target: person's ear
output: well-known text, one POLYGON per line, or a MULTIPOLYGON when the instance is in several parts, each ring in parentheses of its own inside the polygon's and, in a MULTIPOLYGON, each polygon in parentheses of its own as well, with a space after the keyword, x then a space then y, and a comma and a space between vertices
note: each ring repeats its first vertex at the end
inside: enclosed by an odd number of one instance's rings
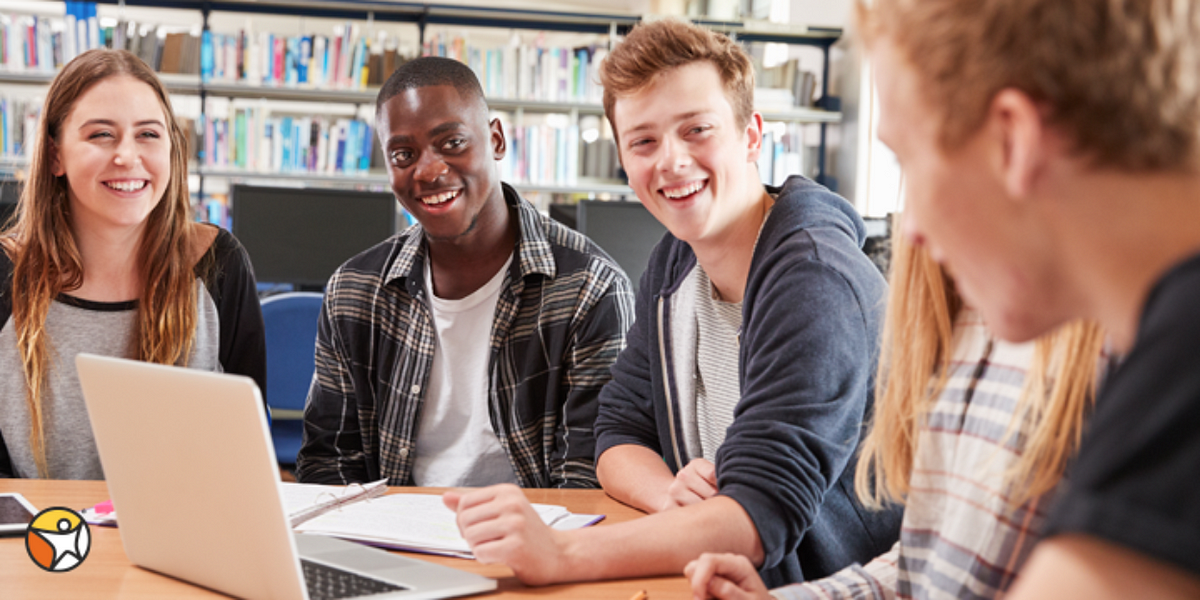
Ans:
POLYGON ((498 161, 505 157, 507 149, 506 139, 500 119, 496 118, 491 120, 489 127, 494 159, 498 161))
POLYGON ((999 144, 998 174, 1008 195, 1014 198, 1027 197, 1046 168, 1048 136, 1049 132, 1038 105, 1024 92, 1012 88, 1002 90, 993 98, 988 117, 999 144))
POLYGON ((747 150, 747 163, 756 164, 762 151, 763 137, 763 119, 761 113, 754 111, 746 124, 746 133, 748 141, 747 150))

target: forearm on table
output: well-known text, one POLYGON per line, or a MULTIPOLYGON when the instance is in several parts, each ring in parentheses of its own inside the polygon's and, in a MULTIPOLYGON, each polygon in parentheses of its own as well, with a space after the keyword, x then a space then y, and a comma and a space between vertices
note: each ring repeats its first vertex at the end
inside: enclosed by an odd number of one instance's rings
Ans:
POLYGON ((638 577, 681 573, 685 565, 705 552, 745 554, 755 565, 761 565, 764 555, 756 528, 749 516, 735 500, 724 496, 717 496, 696 504, 658 513, 627 522, 564 532, 566 544, 563 557, 572 580, 587 580, 638 577))
POLYGON ((660 456, 651 449, 634 444, 622 444, 608 449, 600 457, 596 466, 597 475, 601 485, 608 495, 621 502, 649 513, 655 513, 661 510, 668 499, 668 489, 675 477, 660 456))

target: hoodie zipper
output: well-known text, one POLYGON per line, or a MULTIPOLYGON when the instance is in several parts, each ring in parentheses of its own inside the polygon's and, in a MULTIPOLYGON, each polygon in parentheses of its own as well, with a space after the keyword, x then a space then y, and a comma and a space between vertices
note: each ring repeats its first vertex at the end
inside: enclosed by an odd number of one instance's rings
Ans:
POLYGON ((678 446, 669 374, 668 364, 665 347, 665 336, 664 327, 665 305, 663 297, 659 296, 658 301, 658 308, 659 316, 657 325, 659 340, 660 362, 662 366, 664 391, 666 398, 666 405, 668 416, 669 433, 671 438, 672 451, 677 465, 676 469, 682 469, 683 465, 678 446))

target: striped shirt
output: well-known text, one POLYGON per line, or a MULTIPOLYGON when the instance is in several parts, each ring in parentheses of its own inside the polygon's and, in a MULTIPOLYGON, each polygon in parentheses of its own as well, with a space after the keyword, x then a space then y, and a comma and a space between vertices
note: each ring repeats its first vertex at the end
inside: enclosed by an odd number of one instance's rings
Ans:
POLYGON ((738 338, 742 323, 742 303, 723 302, 715 298, 714 288, 703 267, 698 264, 689 277, 692 283, 691 293, 695 294, 697 343, 696 356, 696 416, 703 458, 715 464, 717 450, 724 441, 727 430, 734 420, 734 411, 741 397, 738 338))
POLYGON ((1033 422, 1025 419, 1012 434, 1008 429, 1034 356, 1034 343, 1008 344, 989 335, 977 313, 965 309, 956 321, 954 355, 945 389, 940 393, 919 435, 900 539, 892 549, 864 566, 853 565, 825 579, 776 589, 771 594, 780 599, 870 598, 981 599, 997 597, 1013 583, 1016 573, 1027 558, 1044 525, 1046 511, 1054 492, 1013 508, 1004 485, 1005 472, 1018 461, 1033 422))
MULTIPOLYGON (((626 331, 633 319, 631 283, 615 262, 587 238, 541 215, 506 184, 503 195, 520 227, 515 256, 500 294, 491 331, 487 403, 492 424, 522 487, 599 487, 594 472, 594 429, 599 389, 610 379, 609 369, 624 346, 626 331)), ((392 485, 411 485, 417 432, 435 350, 435 333, 423 279, 427 246, 419 223, 348 261, 330 279, 319 323, 314 376, 305 415, 305 440, 297 461, 297 477, 304 482, 342 484, 388 478, 392 485)))

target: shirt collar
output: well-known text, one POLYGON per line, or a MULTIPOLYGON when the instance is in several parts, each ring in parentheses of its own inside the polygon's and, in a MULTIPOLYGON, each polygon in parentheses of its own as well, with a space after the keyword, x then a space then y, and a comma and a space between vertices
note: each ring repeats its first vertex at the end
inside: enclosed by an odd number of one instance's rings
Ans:
MULTIPOLYGON (((518 238, 516 250, 517 266, 520 276, 517 280, 521 281, 533 274, 540 274, 552 279, 556 274, 556 267, 553 256, 552 247, 547 235, 544 217, 510 185, 501 182, 504 199, 508 206, 515 206, 518 225, 518 238)), ((389 284, 400 279, 407 280, 406 287, 423 286, 423 269, 427 254, 427 246, 420 223, 409 228, 401 237, 403 241, 398 253, 387 272, 385 282, 389 284)))

